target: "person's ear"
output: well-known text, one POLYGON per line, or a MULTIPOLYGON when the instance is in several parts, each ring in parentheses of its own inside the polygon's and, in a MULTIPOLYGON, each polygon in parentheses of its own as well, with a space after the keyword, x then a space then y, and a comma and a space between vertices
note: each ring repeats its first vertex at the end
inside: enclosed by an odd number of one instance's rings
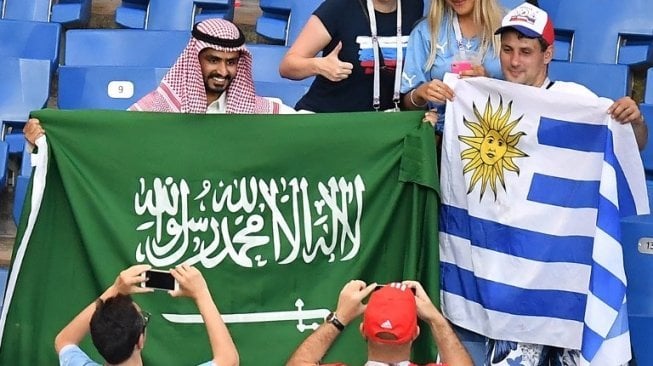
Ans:
POLYGON ((146 337, 145 332, 142 332, 139 337, 137 344, 138 349, 142 350, 144 346, 145 340, 146 337))
POLYGON ((415 334, 412 340, 413 341, 418 338, 418 337, 420 333, 420 328, 418 324, 416 327, 416 329, 415 334))
POLYGON ((363 331, 363 323, 362 321, 359 325, 359 330, 361 334, 363 337, 364 339, 365 337, 365 335, 363 331))
POLYGON ((554 54, 554 45, 552 44, 547 47, 544 52, 544 61, 547 65, 552 61, 554 54))

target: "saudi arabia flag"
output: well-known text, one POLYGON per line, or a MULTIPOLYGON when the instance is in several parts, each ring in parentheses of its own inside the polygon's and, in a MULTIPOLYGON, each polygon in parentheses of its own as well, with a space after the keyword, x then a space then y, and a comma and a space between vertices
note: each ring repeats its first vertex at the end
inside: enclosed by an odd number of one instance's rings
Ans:
MULTIPOLYGON (((141 262, 165 269, 186 261, 200 268, 237 344, 243 365, 281 365, 335 305, 340 288, 351 279, 382 283, 414 278, 422 282, 434 301, 438 303, 437 189, 436 160, 432 128, 420 122, 421 113, 366 113, 270 116, 264 115, 195 115, 102 111, 63 111, 45 110, 34 113, 46 130, 47 142, 33 158, 35 168, 18 235, 1 322, 0 365, 52 365, 58 362, 52 345, 57 332, 111 283, 122 269, 141 262)), ((192 301, 159 292, 134 296, 141 307, 152 314, 143 355, 146 365, 194 365, 211 358, 207 335, 192 301)), ((350 325, 335 343, 325 360, 362 364, 367 351, 356 324, 350 325)), ((415 361, 432 360, 435 349, 425 328, 416 347, 415 361)), ((87 337, 81 347, 98 361, 102 361, 87 337)))

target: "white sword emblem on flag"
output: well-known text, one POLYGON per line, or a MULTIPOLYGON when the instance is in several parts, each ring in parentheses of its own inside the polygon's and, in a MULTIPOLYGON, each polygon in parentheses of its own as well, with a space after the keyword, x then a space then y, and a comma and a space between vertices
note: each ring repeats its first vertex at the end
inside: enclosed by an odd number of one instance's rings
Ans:
MULTIPOLYGON (((304 320, 315 319, 323 319, 331 312, 327 309, 303 310, 304 302, 300 298, 295 303, 297 310, 250 313, 232 314, 223 314, 222 318, 225 323, 250 323, 265 322, 282 321, 297 320, 298 322, 296 326, 299 331, 303 332, 308 329, 316 330, 319 326, 319 323, 314 322, 310 324, 304 324, 304 320)), ((199 324, 204 323, 200 314, 162 314, 162 317, 172 323, 195 324, 199 324)))

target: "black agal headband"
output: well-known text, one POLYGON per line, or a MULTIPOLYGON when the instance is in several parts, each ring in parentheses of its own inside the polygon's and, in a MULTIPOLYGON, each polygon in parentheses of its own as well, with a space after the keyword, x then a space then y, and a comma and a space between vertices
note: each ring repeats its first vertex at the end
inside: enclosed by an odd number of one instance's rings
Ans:
POLYGON ((209 43, 215 45, 227 48, 236 48, 242 46, 245 42, 245 38, 241 30, 236 26, 239 34, 237 39, 229 39, 216 37, 208 34, 204 33, 198 29, 198 23, 194 25, 192 32, 192 36, 198 40, 209 43))

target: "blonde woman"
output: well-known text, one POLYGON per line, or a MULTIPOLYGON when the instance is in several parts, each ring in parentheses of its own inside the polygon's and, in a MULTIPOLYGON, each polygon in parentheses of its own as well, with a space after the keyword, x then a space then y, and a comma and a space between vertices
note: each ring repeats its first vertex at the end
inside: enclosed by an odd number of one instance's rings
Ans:
POLYGON ((438 108, 440 119, 435 129, 441 132, 444 102, 453 98, 453 91, 441 81, 446 72, 456 72, 463 76, 483 76, 502 78, 501 69, 498 56, 500 40, 493 32, 500 26, 504 11, 496 0, 432 0, 428 14, 411 32, 406 55, 401 88, 404 108, 413 109, 438 108))

